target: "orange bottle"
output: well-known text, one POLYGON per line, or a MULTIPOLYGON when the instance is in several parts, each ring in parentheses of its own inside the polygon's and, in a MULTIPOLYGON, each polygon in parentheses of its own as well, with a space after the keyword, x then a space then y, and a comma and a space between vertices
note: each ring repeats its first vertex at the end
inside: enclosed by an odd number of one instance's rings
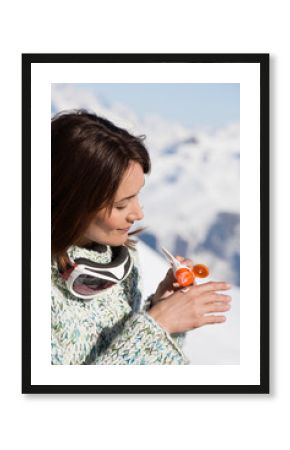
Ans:
POLYGON ((206 265, 200 264, 195 265, 192 269, 183 264, 176 259, 169 251, 164 248, 161 249, 171 264, 175 278, 179 285, 183 287, 186 287, 194 284, 195 278, 204 278, 209 275, 209 271, 206 265))

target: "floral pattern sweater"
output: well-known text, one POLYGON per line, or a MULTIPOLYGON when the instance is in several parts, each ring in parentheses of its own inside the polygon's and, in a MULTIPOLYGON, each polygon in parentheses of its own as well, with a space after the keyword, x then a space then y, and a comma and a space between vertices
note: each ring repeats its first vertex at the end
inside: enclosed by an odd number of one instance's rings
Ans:
MULTIPOLYGON (((51 275, 52 281, 51 328, 52 335, 51 344, 51 363, 55 365, 60 364, 75 365, 104 364, 108 365, 119 364, 185 364, 189 363, 181 348, 185 334, 170 334, 159 325, 147 312, 150 307, 151 296, 142 304, 140 268, 138 262, 137 250, 129 250, 134 260, 133 269, 127 278, 122 282, 100 293, 93 300, 84 300, 75 296, 68 291, 65 284, 58 271, 56 263, 52 263, 51 275)), ((99 263, 107 263, 111 261, 112 253, 110 246, 103 246, 102 251, 92 250, 75 246, 71 246, 68 251, 68 255, 72 258, 84 257, 99 263)))

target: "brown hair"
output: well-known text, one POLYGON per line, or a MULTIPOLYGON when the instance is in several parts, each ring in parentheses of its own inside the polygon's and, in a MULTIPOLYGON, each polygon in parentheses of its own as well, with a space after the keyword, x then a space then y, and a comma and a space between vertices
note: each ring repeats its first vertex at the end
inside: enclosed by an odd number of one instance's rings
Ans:
MULTIPOLYGON (((78 245, 83 234, 96 212, 105 207, 112 209, 115 195, 123 176, 131 160, 140 163, 145 174, 150 172, 151 166, 149 154, 143 143, 145 136, 134 136, 124 129, 118 127, 108 120, 82 109, 81 110, 63 111, 53 116, 51 124, 51 195, 52 199, 51 212, 51 241, 52 259, 57 261, 59 268, 64 269, 68 263, 67 249, 72 245, 78 245)), ((133 241, 128 238, 126 245, 133 247, 133 241)))

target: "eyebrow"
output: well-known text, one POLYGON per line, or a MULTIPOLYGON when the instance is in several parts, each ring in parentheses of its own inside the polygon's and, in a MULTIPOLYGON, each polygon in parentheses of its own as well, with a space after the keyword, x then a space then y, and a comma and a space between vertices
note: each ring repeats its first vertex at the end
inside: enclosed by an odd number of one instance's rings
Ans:
MULTIPOLYGON (((138 193, 132 195, 119 200, 113 204, 117 204, 123 201, 128 200, 136 196, 138 193)), ((143 188, 145 184, 145 180, 143 184, 140 189, 141 190, 142 188, 142 186, 143 188)))

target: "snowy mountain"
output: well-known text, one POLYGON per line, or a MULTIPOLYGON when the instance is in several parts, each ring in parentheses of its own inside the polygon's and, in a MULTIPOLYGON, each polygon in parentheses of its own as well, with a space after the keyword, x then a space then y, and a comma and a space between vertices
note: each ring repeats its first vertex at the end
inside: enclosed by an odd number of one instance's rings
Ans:
POLYGON ((141 201, 144 206, 145 218, 139 225, 147 227, 140 238, 158 253, 163 245, 173 253, 191 257, 194 261, 207 264, 214 279, 225 280, 239 286, 239 262, 240 258, 239 239, 239 167, 240 163, 239 136, 239 124, 234 123, 217 130, 195 130, 187 128, 180 124, 166 120, 156 115, 141 117, 127 107, 118 103, 111 104, 91 91, 87 90, 76 85, 54 84, 52 88, 52 113, 66 109, 85 108, 105 117, 136 135, 146 135, 145 143, 152 159, 152 172, 146 180, 146 185, 141 196, 141 201))

